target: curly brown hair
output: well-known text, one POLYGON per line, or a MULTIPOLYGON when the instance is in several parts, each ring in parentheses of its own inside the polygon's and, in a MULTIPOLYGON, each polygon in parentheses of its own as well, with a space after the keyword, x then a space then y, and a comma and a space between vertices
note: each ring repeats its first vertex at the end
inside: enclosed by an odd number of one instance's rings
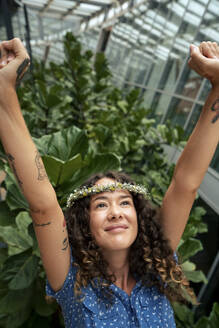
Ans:
MULTIPOLYGON (((136 211, 138 223, 138 232, 137 237, 131 247, 129 255, 130 271, 131 275, 136 276, 141 279, 142 285, 149 287, 156 286, 159 292, 166 295, 170 301, 176 301, 185 302, 185 294, 189 295, 191 299, 195 302, 196 299, 193 290, 189 287, 189 283, 184 275, 181 267, 174 257, 174 253, 170 246, 168 239, 165 237, 160 220, 160 210, 153 205, 150 201, 145 199, 141 194, 137 194, 131 193, 136 211)), ((91 235, 89 221, 89 216, 90 196, 77 200, 66 212, 66 218, 70 244, 75 262, 72 264, 77 267, 76 282, 74 288, 75 295, 80 298, 82 294, 81 288, 86 286, 90 283, 94 286, 99 287, 103 296, 107 296, 112 303, 113 297, 112 292, 109 286, 116 281, 115 274, 108 274, 108 264, 106 260, 103 256, 100 249, 91 235)), ((122 183, 129 183, 134 184, 133 180, 125 173, 108 171, 110 172, 97 174, 89 179, 83 186, 91 187, 99 180, 106 177, 122 183)))

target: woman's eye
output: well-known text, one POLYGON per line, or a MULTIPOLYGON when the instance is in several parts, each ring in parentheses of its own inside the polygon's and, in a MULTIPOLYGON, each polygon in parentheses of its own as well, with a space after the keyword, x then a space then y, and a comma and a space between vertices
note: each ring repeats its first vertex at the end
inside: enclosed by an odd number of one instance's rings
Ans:
POLYGON ((124 201, 120 204, 125 205, 130 205, 130 202, 128 201, 124 201))
POLYGON ((107 205, 103 204, 105 203, 100 203, 99 204, 98 203, 96 207, 98 208, 101 208, 107 205))

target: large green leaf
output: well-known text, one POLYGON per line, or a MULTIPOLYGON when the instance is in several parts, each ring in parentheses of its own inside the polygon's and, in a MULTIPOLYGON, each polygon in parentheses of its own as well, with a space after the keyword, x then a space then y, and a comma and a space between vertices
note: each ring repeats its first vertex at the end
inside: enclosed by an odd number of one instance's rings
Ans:
POLYGON ((8 256, 7 253, 7 248, 3 248, 1 245, 0 252, 0 268, 3 263, 4 263, 8 256))
POLYGON ((36 312, 32 312, 30 317, 28 318, 28 322, 27 320, 23 326, 22 324, 22 328, 51 328, 51 324, 52 318, 50 317, 45 317, 39 316, 36 312))
POLYGON ((34 303, 33 303, 35 311, 41 316, 48 316, 52 314, 57 308, 57 304, 55 301, 51 304, 49 304, 46 302, 45 295, 45 282, 40 279, 37 281, 37 285, 36 296, 34 299, 34 303))
POLYGON ((12 290, 16 290, 23 289, 29 287, 36 277, 38 272, 38 258, 34 255, 26 259, 26 260, 23 264, 19 269, 13 278, 10 282, 8 286, 10 287, 8 288, 12 290))
POLYGON ((28 306, 28 305, 31 301, 32 296, 32 289, 28 288, 23 290, 18 290, 14 291, 10 290, 8 291, 7 295, 6 295, 0 299, 0 313, 7 314, 7 313, 12 314, 22 310, 23 309, 28 306))
POLYGON ((206 285, 207 283, 208 282, 206 277, 203 272, 199 270, 197 271, 188 271, 184 270, 184 272, 188 280, 190 280, 190 281, 198 283, 199 282, 204 282, 206 285))
POLYGON ((25 261, 31 256, 31 252, 32 251, 28 250, 21 253, 9 256, 4 263, 2 268, 0 272, 0 281, 7 281, 7 282, 14 278, 14 277, 16 274, 20 269, 25 261))
POLYGON ((202 319, 201 317, 197 323, 196 322, 195 328, 212 328, 209 322, 209 319, 206 317, 202 317, 202 319))
POLYGON ((193 238, 188 238, 178 249, 178 251, 183 262, 187 260, 192 256, 203 249, 202 243, 198 240, 193 238))
POLYGON ((210 322, 211 326, 211 328, 218 328, 219 326, 219 303, 215 303, 214 302, 212 311, 209 317, 210 322))
POLYGON ((19 230, 25 233, 28 231, 28 227, 32 222, 32 220, 28 212, 23 211, 21 212, 17 215, 17 216, 15 220, 16 222, 16 226, 17 224, 18 230, 19 230))
POLYGON ((46 135, 38 139, 34 139, 37 146, 42 155, 51 156, 59 159, 63 161, 67 161, 71 159, 76 155, 80 153, 83 158, 87 154, 88 146, 88 140, 86 136, 85 132, 74 126, 71 127, 63 130, 50 135, 46 135))
POLYGON ((37 255, 35 256, 40 257, 40 253, 38 243, 35 232, 33 224, 33 221, 28 227, 28 233, 31 237, 33 241, 32 254, 37 255))
POLYGON ((0 236, 8 246, 9 248, 9 254, 11 255, 16 253, 20 253, 30 248, 33 244, 32 238, 28 236, 22 232, 15 228, 14 228, 11 226, 1 227, 0 225, 0 236))
POLYGON ((6 202, 7 201, 0 201, 0 226, 6 226, 14 224, 14 222, 15 222, 13 213, 11 212, 6 202))
POLYGON ((105 172, 109 170, 119 170, 120 168, 120 159, 115 154, 111 154, 110 153, 106 154, 97 154, 89 158, 82 169, 78 170, 76 173, 69 182, 70 183, 63 184, 62 189, 60 193, 61 196, 65 195, 63 200, 65 200, 67 194, 87 180, 91 175, 102 172, 105 172))
POLYGON ((203 317, 199 319, 195 326, 195 328, 218 328, 219 326, 219 303, 214 303, 213 306, 212 310, 209 317, 203 317))
POLYGON ((187 306, 180 304, 174 301, 173 306, 175 314, 175 315, 180 321, 185 323, 185 325, 188 324, 190 324, 190 327, 192 327, 192 324, 194 320, 194 315, 187 306))
POLYGON ((28 318, 31 312, 31 307, 30 305, 21 309, 17 312, 10 314, 7 319, 5 328, 16 328, 21 327, 21 326, 28 318))
POLYGON ((194 271, 196 269, 196 265, 192 262, 188 261, 185 262, 181 264, 183 265, 181 265, 184 272, 185 271, 194 271))
POLYGON ((57 158, 50 156, 44 156, 42 157, 45 167, 47 173, 50 180, 54 185, 55 186, 57 186, 69 180, 77 170, 83 166, 83 162, 80 154, 77 154, 71 159, 65 162, 57 158))
POLYGON ((29 207, 26 200, 25 199, 19 188, 15 178, 12 172, 8 166, 6 169, 7 175, 5 181, 6 186, 7 190, 7 194, 6 201, 11 211, 12 210, 20 208, 25 209, 29 209, 29 207))

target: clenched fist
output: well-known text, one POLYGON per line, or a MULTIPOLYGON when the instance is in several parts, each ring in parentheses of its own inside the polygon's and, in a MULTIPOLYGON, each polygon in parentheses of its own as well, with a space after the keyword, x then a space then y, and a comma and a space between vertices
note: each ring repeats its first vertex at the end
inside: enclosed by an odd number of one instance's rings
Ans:
POLYGON ((15 38, 9 41, 4 41, 0 43, 0 50, 1 54, 0 63, 0 85, 1 89, 12 86, 15 87, 18 85, 28 68, 30 64, 30 58, 24 46, 19 38, 15 38))
POLYGON ((219 45, 215 42, 202 42, 198 47, 194 45, 190 45, 190 58, 188 62, 188 65, 201 76, 207 78, 211 83, 213 87, 219 87, 219 45))

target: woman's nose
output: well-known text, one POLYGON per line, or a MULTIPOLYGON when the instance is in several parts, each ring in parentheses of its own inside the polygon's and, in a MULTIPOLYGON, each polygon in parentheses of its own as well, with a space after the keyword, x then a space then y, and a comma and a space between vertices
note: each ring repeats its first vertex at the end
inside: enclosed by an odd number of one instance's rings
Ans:
POLYGON ((111 207, 108 215, 108 219, 112 220, 115 219, 122 218, 122 216, 121 209, 120 209, 115 206, 114 206, 112 207, 111 207))

